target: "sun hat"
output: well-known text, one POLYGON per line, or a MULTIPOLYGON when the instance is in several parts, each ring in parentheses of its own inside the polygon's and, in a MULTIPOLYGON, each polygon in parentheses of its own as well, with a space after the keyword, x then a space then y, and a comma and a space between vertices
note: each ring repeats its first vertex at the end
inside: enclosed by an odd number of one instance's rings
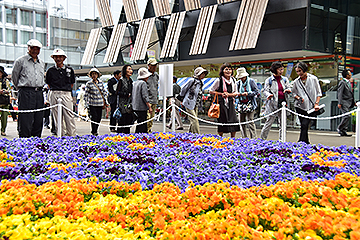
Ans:
POLYGON ((4 67, 2 66, 0 66, 0 70, 3 74, 2 78, 3 77, 4 78, 8 76, 8 75, 5 71, 4 67))
POLYGON ((157 65, 158 63, 155 58, 150 58, 147 63, 149 65, 157 65))
POLYGON ((91 68, 91 69, 88 74, 89 77, 91 77, 91 73, 94 72, 98 73, 98 77, 102 76, 101 75, 100 71, 96 68, 91 68))
POLYGON ((41 42, 36 39, 30 39, 27 43, 28 46, 33 47, 37 47, 42 48, 42 46, 41 42))
POLYGON ((81 84, 80 88, 83 89, 87 88, 86 87, 86 85, 85 84, 81 84))
POLYGON ((236 70, 237 72, 236 78, 238 79, 249 76, 249 75, 244 67, 240 67, 242 68, 239 68, 236 70))
POLYGON ((53 59, 53 56, 65 56, 66 59, 67 56, 63 50, 58 48, 56 49, 54 49, 52 55, 51 56, 53 59))
POLYGON ((138 71, 138 79, 144 79, 152 75, 152 73, 147 70, 149 69, 142 67, 144 68, 140 68, 138 71))
POLYGON ((197 78, 203 73, 205 73, 205 77, 208 73, 209 72, 205 69, 201 67, 197 67, 194 71, 194 77, 197 78))

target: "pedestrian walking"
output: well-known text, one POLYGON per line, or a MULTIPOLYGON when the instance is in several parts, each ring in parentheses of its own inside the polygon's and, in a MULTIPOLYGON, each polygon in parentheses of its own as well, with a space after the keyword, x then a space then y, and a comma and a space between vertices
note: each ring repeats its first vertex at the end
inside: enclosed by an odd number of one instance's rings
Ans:
MULTIPOLYGON (((1 88, 0 93, 1 97, 0 108, 5 109, 9 109, 10 103, 10 83, 8 79, 7 78, 6 79, 7 75, 3 66, 0 66, 0 74, 1 88)), ((0 111, 1 123, 1 136, 6 136, 6 129, 7 125, 8 117, 9 112, 5 111, 0 111)))
MULTIPOLYGON (((257 107, 257 97, 261 94, 256 84, 254 79, 250 78, 244 67, 237 69, 236 79, 240 80, 237 83, 237 89, 239 94, 237 107, 240 117, 240 123, 246 122, 253 121, 255 111, 257 107)), ((243 138, 247 138, 247 129, 249 130, 249 134, 250 138, 256 138, 256 127, 254 122, 249 122, 251 123, 241 125, 241 129, 242 129, 241 133, 243 138)))
POLYGON ((303 62, 300 62, 295 65, 295 70, 299 77, 294 80, 292 89, 293 95, 296 101, 295 104, 295 108, 296 112, 304 116, 299 116, 301 127, 300 133, 299 142, 304 142, 310 144, 309 140, 308 133, 309 124, 311 120, 305 117, 311 117, 317 116, 315 112, 310 114, 307 111, 314 108, 315 111, 319 111, 319 102, 322 94, 318 78, 315 76, 307 72, 308 68, 307 64, 303 62))
POLYGON ((129 111, 127 107, 131 104, 131 100, 133 86, 133 82, 131 78, 133 71, 131 65, 124 65, 122 69, 122 76, 117 86, 117 90, 116 91, 119 97, 119 99, 118 106, 122 114, 122 116, 118 121, 118 125, 121 126, 127 126, 129 127, 124 127, 118 128, 117 132, 120 133, 124 133, 129 134, 130 132, 130 125, 133 124, 134 119, 133 114, 129 111))
MULTIPOLYGON (((349 112, 351 108, 355 106, 354 95, 352 89, 350 79, 351 81, 351 73, 348 69, 344 69, 342 73, 343 79, 339 82, 337 91, 338 103, 338 107, 340 110, 342 114, 348 113, 349 112)), ((342 136, 350 136, 352 135, 346 133, 349 123, 350 119, 350 115, 345 115, 347 116, 343 116, 341 121, 339 125, 338 126, 337 130, 341 137, 342 136)))
POLYGON ((189 79, 185 86, 181 90, 180 95, 179 93, 178 99, 181 100, 186 110, 189 115, 190 124, 189 131, 191 133, 195 133, 200 134, 200 130, 199 123, 197 118, 198 114, 198 110, 202 102, 203 91, 202 90, 203 85, 202 78, 203 80, 208 73, 208 71, 202 67, 198 67, 194 70, 194 74, 193 78, 189 79))
POLYGON ((282 107, 282 102, 286 102, 288 106, 289 96, 291 92, 291 86, 287 77, 283 76, 282 75, 284 71, 284 67, 282 63, 278 61, 271 63, 270 72, 271 70, 272 74, 267 80, 266 78, 263 93, 266 97, 265 106, 265 115, 273 114, 268 116, 262 129, 261 133, 260 138, 266 140, 272 125, 276 118, 279 125, 279 139, 282 139, 282 124, 286 124, 281 121, 281 113, 280 111, 274 114, 273 113, 282 107))
POLYGON ((86 107, 89 109, 90 118, 92 122, 91 125, 91 134, 97 136, 98 134, 98 128, 101 121, 102 114, 102 110, 108 106, 107 97, 107 93, 104 86, 102 81, 99 79, 101 75, 100 71, 96 68, 92 68, 88 74, 91 79, 86 83, 85 92, 84 98, 86 107))
MULTIPOLYGON (((36 39, 32 39, 27 42, 28 50, 27 54, 15 60, 12 75, 12 80, 18 92, 18 110, 34 110, 43 108, 44 104, 43 94, 42 90, 45 83, 44 79, 45 75, 45 64, 38 56, 43 45, 36 39)), ((18 129, 19 137, 41 137, 43 126, 43 111, 36 111, 38 112, 19 113, 18 120, 18 129)))
MULTIPOLYGON (((235 97, 239 96, 236 85, 236 82, 233 76, 233 69, 230 63, 224 63, 220 68, 219 74, 219 78, 216 79, 210 90, 210 94, 214 95, 217 94, 219 99, 220 111, 220 115, 218 119, 217 118, 218 123, 223 123, 227 124, 230 123, 239 123, 235 109, 235 97)), ((235 125, 218 126, 218 132, 219 136, 223 136, 223 133, 230 133, 231 137, 234 138, 237 131, 241 131, 240 130, 239 124, 235 125)))
MULTIPOLYGON (((158 94, 159 76, 156 72, 157 66, 158 66, 158 62, 154 58, 150 58, 147 63, 149 72, 152 73, 147 82, 148 89, 149 93, 149 97, 151 105, 152 111, 148 111, 147 120, 154 118, 158 102, 158 94)), ((148 134, 152 132, 151 131, 153 124, 153 120, 152 120, 147 123, 148 134)))
MULTIPOLYGON (((78 113, 84 120, 88 118, 88 111, 86 107, 85 106, 85 91, 86 85, 84 84, 83 83, 80 87, 80 89, 77 96, 78 108, 78 113)), ((77 120, 80 121, 80 118, 77 120)))
POLYGON ((115 70, 113 73, 113 77, 108 80, 108 91, 109 95, 108 97, 108 101, 110 105, 110 131, 112 132, 116 132, 115 126, 117 125, 117 119, 113 116, 116 109, 117 109, 118 103, 118 95, 116 91, 118 83, 121 77, 121 71, 119 70, 115 70))
MULTIPOLYGON (((177 98, 181 91, 181 87, 177 84, 177 77, 175 76, 173 76, 173 95, 170 99, 171 104, 175 104, 178 107, 180 107, 181 103, 177 98)), ((167 126, 170 130, 171 128, 172 124, 172 120, 174 117, 178 125, 176 129, 177 130, 183 130, 183 123, 180 116, 179 111, 179 110, 175 108, 175 111, 172 111, 171 114, 171 118, 169 123, 167 126)))
POLYGON ((137 123, 141 125, 136 125, 136 133, 147 133, 147 124, 142 122, 144 122, 147 120, 147 111, 152 112, 152 110, 149 98, 149 91, 148 91, 146 82, 147 82, 152 73, 147 70, 149 69, 144 68, 140 68, 138 71, 138 81, 133 82, 132 99, 132 103, 133 109, 136 113, 138 117, 137 119, 137 123))

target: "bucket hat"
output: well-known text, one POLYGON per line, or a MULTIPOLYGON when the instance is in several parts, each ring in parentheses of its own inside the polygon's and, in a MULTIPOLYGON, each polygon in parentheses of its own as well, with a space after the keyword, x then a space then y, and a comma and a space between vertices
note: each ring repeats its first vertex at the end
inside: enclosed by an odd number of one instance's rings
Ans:
POLYGON ((91 68, 91 69, 88 74, 89 77, 91 77, 91 73, 94 72, 98 73, 98 77, 102 76, 101 75, 100 71, 96 68, 91 68))
POLYGON ((240 67, 242 68, 239 68, 236 70, 237 72, 236 78, 238 79, 249 76, 249 75, 244 67, 240 67))
POLYGON ((149 69, 145 68, 140 68, 138 71, 138 79, 144 79, 152 75, 152 73, 147 70, 149 69))
POLYGON ((205 77, 208 73, 209 72, 205 69, 201 67, 197 67, 194 71, 194 78, 198 78, 202 73, 205 73, 205 77))
POLYGON ((158 63, 155 58, 150 58, 147 62, 148 65, 157 65, 158 63))

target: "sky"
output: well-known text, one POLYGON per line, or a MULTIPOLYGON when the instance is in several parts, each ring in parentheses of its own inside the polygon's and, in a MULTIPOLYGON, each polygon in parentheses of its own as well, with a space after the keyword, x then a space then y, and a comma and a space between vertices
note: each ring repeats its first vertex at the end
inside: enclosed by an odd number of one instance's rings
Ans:
MULTIPOLYGON (((50 14, 56 13, 55 9, 59 9, 62 5, 63 9, 58 11, 65 13, 67 17, 72 19, 83 20, 87 18, 93 19, 99 16, 95 1, 96 0, 48 0, 50 14)), ((122 7, 122 0, 110 0, 110 6, 114 23, 116 23, 119 18, 122 7)), ((138 5, 141 17, 142 17, 146 6, 147 0, 137 0, 138 5)))

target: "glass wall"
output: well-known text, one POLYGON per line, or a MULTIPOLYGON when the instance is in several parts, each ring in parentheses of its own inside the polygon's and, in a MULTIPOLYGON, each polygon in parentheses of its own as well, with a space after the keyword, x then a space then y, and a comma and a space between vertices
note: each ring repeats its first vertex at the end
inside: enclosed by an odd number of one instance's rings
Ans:
POLYGON ((32 12, 24 10, 21 10, 21 25, 33 26, 32 25, 32 12))

